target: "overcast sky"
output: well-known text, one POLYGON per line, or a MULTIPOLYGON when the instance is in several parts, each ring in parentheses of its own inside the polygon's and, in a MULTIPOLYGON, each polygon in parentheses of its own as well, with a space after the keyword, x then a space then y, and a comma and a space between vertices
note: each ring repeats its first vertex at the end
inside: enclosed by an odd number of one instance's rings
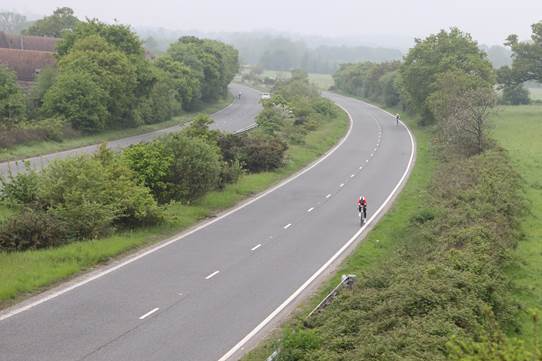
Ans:
POLYGON ((407 38, 422 37, 443 28, 457 26, 473 35, 475 39, 484 44, 502 44, 508 34, 515 33, 524 39, 530 35, 530 24, 542 20, 542 0, 330 0, 157 0, 149 1, 127 0, 2 0, 0 8, 39 15, 49 14, 58 6, 68 6, 74 9, 78 18, 95 17, 108 22, 116 18, 119 22, 139 26, 155 26, 178 30, 223 31, 246 31, 264 29, 333 37, 378 35, 389 35, 407 38))

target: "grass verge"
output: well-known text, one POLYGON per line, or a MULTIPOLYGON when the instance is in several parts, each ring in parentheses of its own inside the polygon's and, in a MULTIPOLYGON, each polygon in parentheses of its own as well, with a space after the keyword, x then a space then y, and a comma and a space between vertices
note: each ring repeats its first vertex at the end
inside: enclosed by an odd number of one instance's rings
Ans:
MULTIPOLYGON (((542 310, 542 196, 542 143, 539 138, 542 133, 542 105, 534 106, 505 106, 493 119, 494 126, 493 136, 501 146, 507 149, 516 169, 520 172, 525 182, 525 191, 530 207, 530 213, 523 219, 522 226, 525 237, 519 243, 514 253, 515 262, 507 270, 507 274, 517 286, 515 295, 522 308, 520 315, 521 334, 519 335, 529 346, 534 346, 535 334, 530 310, 542 310)), ((542 341, 542 328, 538 328, 538 339, 542 341)))
POLYGON ((118 233, 112 236, 102 239, 74 243, 52 249, 7 253, 0 253, 0 307, 6 307, 24 297, 42 290, 92 267, 132 250, 154 243, 182 231, 204 219, 233 206, 240 201, 262 191, 282 179, 294 173, 322 155, 345 135, 348 127, 347 115, 339 109, 337 118, 307 135, 304 145, 290 146, 287 155, 287 164, 278 171, 246 175, 239 182, 227 186, 224 191, 210 192, 195 203, 188 205, 173 203, 166 208, 167 222, 159 226, 118 233))
MULTIPOLYGON (((380 221, 367 235, 364 240, 338 268, 337 272, 319 288, 319 290, 298 308, 291 319, 285 323, 286 327, 300 318, 303 319, 338 283, 342 274, 355 274, 360 277, 374 269, 384 260, 389 258, 402 243, 403 235, 410 223, 411 217, 424 207, 427 194, 427 188, 435 167, 435 162, 430 153, 430 136, 429 131, 419 128, 414 119, 405 114, 403 119, 408 125, 416 139, 417 152, 415 165, 405 187, 396 200, 392 207, 380 221)), ((262 342, 241 360, 246 361, 260 361, 264 360, 273 352, 282 333, 280 329, 275 331, 272 335, 262 342)), ((387 109, 393 112, 397 109, 387 109)))
POLYGON ((222 99, 201 109, 196 112, 186 113, 166 121, 154 124, 149 124, 134 128, 111 130, 106 131, 96 134, 66 139, 60 142, 52 141, 31 142, 6 149, 0 149, 0 162, 27 158, 46 154, 59 151, 67 150, 100 143, 151 132, 163 129, 190 121, 196 113, 213 113, 218 111, 230 104, 233 100, 233 95, 228 94, 228 97, 222 99))

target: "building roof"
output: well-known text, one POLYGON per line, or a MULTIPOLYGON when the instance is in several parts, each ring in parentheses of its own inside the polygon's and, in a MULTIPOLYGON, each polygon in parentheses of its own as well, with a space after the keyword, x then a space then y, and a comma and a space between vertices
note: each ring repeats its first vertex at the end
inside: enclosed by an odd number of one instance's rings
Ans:
POLYGON ((18 81, 33 81, 39 72, 45 67, 55 65, 56 60, 53 52, 12 49, 0 48, 0 64, 5 66, 9 69, 15 71, 18 81))
POLYGON ((31 50, 42 51, 55 52, 57 43, 61 39, 49 37, 33 36, 26 36, 22 35, 10 34, 4 32, 0 32, 0 48, 16 49, 23 50, 31 50))

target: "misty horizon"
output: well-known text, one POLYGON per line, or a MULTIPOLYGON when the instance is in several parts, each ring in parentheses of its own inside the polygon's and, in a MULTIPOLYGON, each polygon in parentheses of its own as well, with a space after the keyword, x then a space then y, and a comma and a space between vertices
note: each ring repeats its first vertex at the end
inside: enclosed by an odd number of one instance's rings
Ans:
POLYGON ((210 0, 202 0, 196 3, 190 2, 155 1, 151 5, 123 0, 112 2, 97 0, 90 3, 82 0, 63 1, 47 0, 40 1, 30 0, 8 1, 2 6, 2 10, 19 12, 31 19, 36 19, 51 14, 57 7, 70 6, 79 18, 97 18, 105 22, 117 22, 129 25, 136 29, 162 28, 174 32, 230 33, 241 32, 264 32, 302 37, 329 39, 340 39, 346 45, 363 45, 400 48, 404 50, 413 44, 415 38, 421 38, 444 29, 456 27, 470 34, 479 44, 492 45, 502 45, 508 35, 514 33, 524 40, 530 36, 532 24, 542 19, 542 2, 530 0, 518 0, 511 5, 487 0, 473 1, 459 0, 452 4, 437 4, 424 0, 417 0, 406 3, 395 0, 385 0, 375 4, 365 4, 352 0, 343 0, 341 5, 331 9, 326 1, 299 1, 295 3, 279 0, 269 3, 256 3, 243 0, 233 0, 217 3, 210 0))

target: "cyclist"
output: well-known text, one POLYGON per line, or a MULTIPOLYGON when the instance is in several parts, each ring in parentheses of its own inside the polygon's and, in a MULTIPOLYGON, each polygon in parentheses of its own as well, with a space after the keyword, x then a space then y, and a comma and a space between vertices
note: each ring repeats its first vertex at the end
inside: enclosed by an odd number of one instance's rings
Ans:
POLYGON ((360 219, 362 217, 364 223, 367 216, 367 200, 365 196, 360 196, 358 199, 357 203, 359 215, 360 215, 360 219))
POLYGON ((240 91, 238 94, 238 98, 240 101, 242 94, 240 91))
POLYGON ((396 125, 398 125, 400 120, 400 116, 398 112, 395 117, 396 119, 396 125))

